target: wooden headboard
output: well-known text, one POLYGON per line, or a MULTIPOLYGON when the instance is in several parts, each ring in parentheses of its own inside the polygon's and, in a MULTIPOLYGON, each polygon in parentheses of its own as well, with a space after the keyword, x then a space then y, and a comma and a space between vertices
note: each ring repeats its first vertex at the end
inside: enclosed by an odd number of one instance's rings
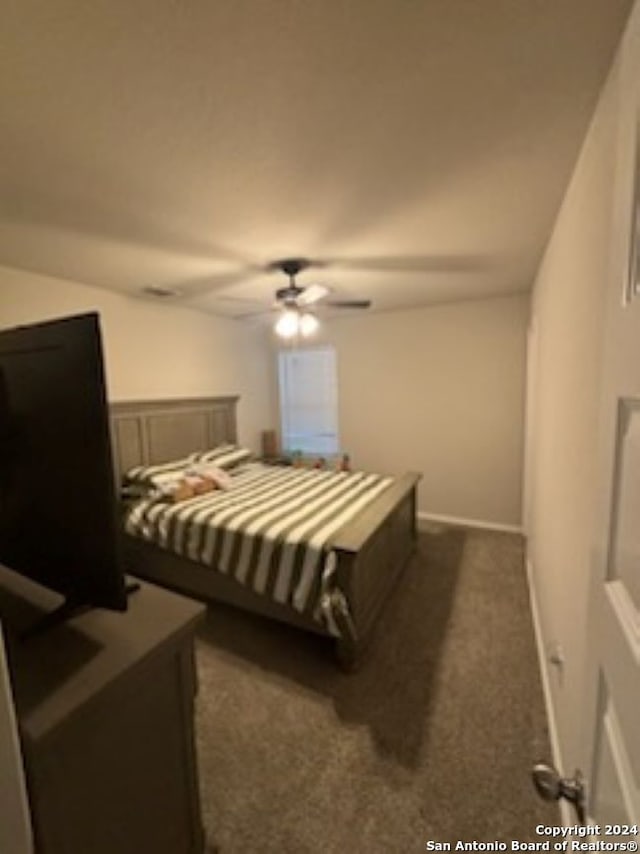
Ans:
POLYGON ((124 472, 136 465, 150 465, 180 458, 194 451, 212 448, 222 442, 237 442, 236 407, 238 396, 150 401, 118 402, 110 405, 110 421, 115 473, 118 482, 124 472))

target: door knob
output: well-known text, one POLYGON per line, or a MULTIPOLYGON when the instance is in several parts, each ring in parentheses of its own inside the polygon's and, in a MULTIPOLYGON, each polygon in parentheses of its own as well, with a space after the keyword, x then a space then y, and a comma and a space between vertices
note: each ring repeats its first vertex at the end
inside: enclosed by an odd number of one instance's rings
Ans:
POLYGON ((572 778, 563 778, 553 766, 545 763, 537 763, 532 770, 532 777, 534 785, 539 795, 544 799, 550 801, 556 801, 563 797, 574 805, 579 823, 584 825, 586 814, 586 790, 582 774, 578 768, 572 778))

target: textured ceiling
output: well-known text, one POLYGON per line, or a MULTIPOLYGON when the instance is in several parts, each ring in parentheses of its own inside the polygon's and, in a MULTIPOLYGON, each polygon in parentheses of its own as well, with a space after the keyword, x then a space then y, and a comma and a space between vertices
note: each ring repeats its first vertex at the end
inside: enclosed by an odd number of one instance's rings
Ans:
POLYGON ((323 282, 339 297, 368 297, 381 309, 526 290, 530 284, 631 4, 630 0, 95 0, 0 0, 0 263, 139 294, 148 285, 181 291, 168 299, 227 314, 243 314, 270 303, 275 288, 286 283, 281 274, 264 271, 269 261, 288 256, 306 256, 323 262, 299 276, 300 284, 323 282))

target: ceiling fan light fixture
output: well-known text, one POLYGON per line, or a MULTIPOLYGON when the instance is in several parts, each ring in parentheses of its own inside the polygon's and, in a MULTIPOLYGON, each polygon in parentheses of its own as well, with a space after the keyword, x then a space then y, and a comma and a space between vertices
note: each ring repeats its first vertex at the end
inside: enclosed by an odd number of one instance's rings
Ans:
POLYGON ((298 334, 300 326, 300 319, 298 311, 294 309, 285 309, 280 315, 277 320, 274 328, 277 335, 283 338, 288 339, 293 337, 298 334))
POLYGON ((319 321, 315 315, 307 312, 300 315, 299 320, 299 326, 300 334, 304 337, 308 337, 314 334, 319 328, 319 321))
POLYGON ((290 339, 299 335, 305 338, 314 334, 318 329, 320 324, 316 316, 309 312, 302 312, 297 308, 285 308, 279 316, 274 326, 274 330, 279 337, 286 339, 290 339))

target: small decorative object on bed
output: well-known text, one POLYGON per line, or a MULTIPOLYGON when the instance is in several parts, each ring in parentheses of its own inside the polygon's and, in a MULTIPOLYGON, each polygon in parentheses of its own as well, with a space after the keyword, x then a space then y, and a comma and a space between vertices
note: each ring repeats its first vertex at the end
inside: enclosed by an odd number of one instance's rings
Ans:
POLYGON ((419 476, 412 473, 397 479, 369 473, 265 465, 250 458, 250 452, 235 445, 235 399, 224 398, 227 416, 219 417, 220 399, 185 402, 150 404, 115 404, 112 410, 113 430, 120 475, 125 475, 125 495, 136 496, 126 507, 124 540, 129 572, 200 598, 218 599, 336 639, 337 654, 345 667, 354 668, 362 654, 386 599, 413 549, 415 537, 415 489, 419 476), (177 440, 179 420, 212 423, 205 413, 212 408, 218 410, 218 423, 226 425, 224 430, 207 434, 209 451, 192 446, 194 427, 185 428, 186 445, 177 440), (166 450, 156 447, 154 455, 144 454, 145 436, 159 432, 156 419, 172 418, 171 447, 178 455, 173 461, 166 450), (131 441, 125 454, 119 453, 123 422, 127 424, 128 436, 136 436, 140 454, 131 467, 131 441))

